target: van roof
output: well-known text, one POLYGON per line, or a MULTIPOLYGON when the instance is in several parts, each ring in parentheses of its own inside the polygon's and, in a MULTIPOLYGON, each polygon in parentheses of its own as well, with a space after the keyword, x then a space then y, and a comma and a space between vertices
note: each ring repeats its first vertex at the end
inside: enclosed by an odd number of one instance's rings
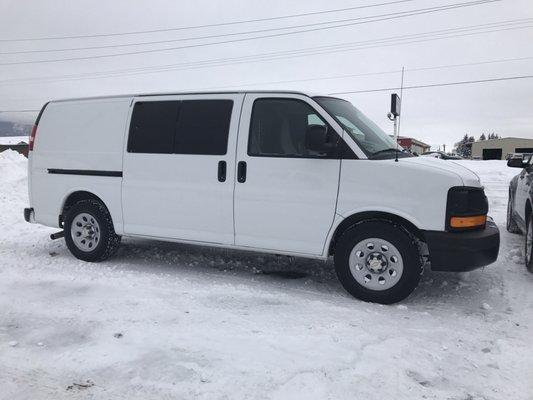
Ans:
POLYGON ((59 99, 51 100, 51 102, 62 102, 82 100, 90 100, 112 98, 144 97, 157 96, 185 95, 206 94, 232 94, 263 93, 271 93, 296 94, 311 97, 319 96, 319 94, 301 91, 279 90, 227 90, 223 91, 195 91, 173 92, 159 92, 147 93, 125 94, 118 95, 98 96, 59 99))

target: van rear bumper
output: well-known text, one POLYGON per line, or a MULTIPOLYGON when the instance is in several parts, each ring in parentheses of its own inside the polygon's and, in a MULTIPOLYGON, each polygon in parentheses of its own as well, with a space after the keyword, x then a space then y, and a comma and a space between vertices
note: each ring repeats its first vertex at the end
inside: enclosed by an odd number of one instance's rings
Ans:
POLYGON ((32 208, 24 208, 24 217, 25 221, 30 223, 34 223, 35 221, 34 209, 32 208))
POLYGON ((488 219, 484 229, 475 231, 459 232, 424 231, 431 264, 431 269, 435 271, 444 271, 459 272, 468 271, 491 264, 498 258, 500 237, 498 228, 492 219, 488 219))

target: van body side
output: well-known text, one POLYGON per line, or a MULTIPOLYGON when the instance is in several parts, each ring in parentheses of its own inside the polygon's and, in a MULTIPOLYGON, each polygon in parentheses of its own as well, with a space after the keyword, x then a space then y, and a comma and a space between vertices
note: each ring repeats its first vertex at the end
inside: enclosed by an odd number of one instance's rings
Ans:
POLYGON ((34 146, 39 151, 31 151, 29 157, 29 195, 36 222, 53 227, 60 227, 60 218, 65 202, 71 194, 80 191, 91 193, 101 199, 112 216, 117 234, 123 234, 123 225, 121 195, 123 164, 123 151, 132 97, 115 98, 50 102, 43 113, 39 123, 34 146))

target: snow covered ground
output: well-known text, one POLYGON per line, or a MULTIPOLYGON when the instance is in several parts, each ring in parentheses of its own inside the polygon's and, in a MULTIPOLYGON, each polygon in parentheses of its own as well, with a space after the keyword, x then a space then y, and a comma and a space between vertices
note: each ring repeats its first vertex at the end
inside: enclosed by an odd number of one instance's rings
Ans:
POLYGON ((248 254, 241 252, 198 248, 184 245, 126 239, 116 258, 96 265, 75 260, 68 252, 62 240, 52 241, 47 237, 53 230, 24 222, 21 211, 27 204, 26 159, 13 151, 0 152, 0 399, 61 399, 65 398, 114 399, 399 399, 512 400, 533 399, 533 275, 527 273, 522 261, 523 237, 505 232, 505 212, 508 182, 517 171, 498 161, 465 161, 461 163, 477 172, 486 186, 492 214, 500 227, 502 239, 499 261, 484 269, 462 274, 426 272, 416 293, 400 305, 386 306, 362 303, 348 296, 337 281, 331 263, 248 254))

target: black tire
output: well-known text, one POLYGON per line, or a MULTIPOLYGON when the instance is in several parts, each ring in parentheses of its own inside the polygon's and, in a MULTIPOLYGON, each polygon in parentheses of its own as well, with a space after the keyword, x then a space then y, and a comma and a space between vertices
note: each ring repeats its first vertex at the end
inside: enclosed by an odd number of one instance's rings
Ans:
POLYGON ((65 240, 69 250, 76 258, 90 262, 97 262, 105 260, 114 254, 120 245, 121 237, 115 233, 113 223, 110 215, 106 207, 99 201, 90 199, 77 202, 73 206, 69 208, 65 216, 64 221, 65 240), (84 251, 77 247, 72 236, 72 224, 74 219, 81 214, 88 214, 94 218, 98 224, 99 228, 99 239, 94 248, 84 251))
POLYGON ((385 304, 392 304, 400 301, 408 297, 418 285, 423 269, 423 265, 417 244, 413 236, 402 227, 385 220, 373 220, 359 223, 346 230, 339 239, 335 248, 334 262, 337 275, 343 287, 353 296, 364 301, 385 304), (393 286, 385 290, 374 290, 364 286, 357 281, 351 271, 349 263, 350 254, 357 244, 369 238, 376 238, 384 240, 395 246, 399 252, 403 261, 403 273, 393 286))
POLYGON ((527 219, 526 224, 525 242, 524 253, 525 263, 526 267, 529 272, 533 273, 533 232, 530 232, 530 230, 533 231, 533 213, 530 213, 527 219), (528 256, 528 249, 530 254, 528 258, 528 256))
POLYGON ((507 213, 506 226, 507 231, 511 233, 519 234, 522 232, 521 231, 516 223, 513 218, 512 213, 512 198, 511 193, 509 193, 507 209, 507 213))

